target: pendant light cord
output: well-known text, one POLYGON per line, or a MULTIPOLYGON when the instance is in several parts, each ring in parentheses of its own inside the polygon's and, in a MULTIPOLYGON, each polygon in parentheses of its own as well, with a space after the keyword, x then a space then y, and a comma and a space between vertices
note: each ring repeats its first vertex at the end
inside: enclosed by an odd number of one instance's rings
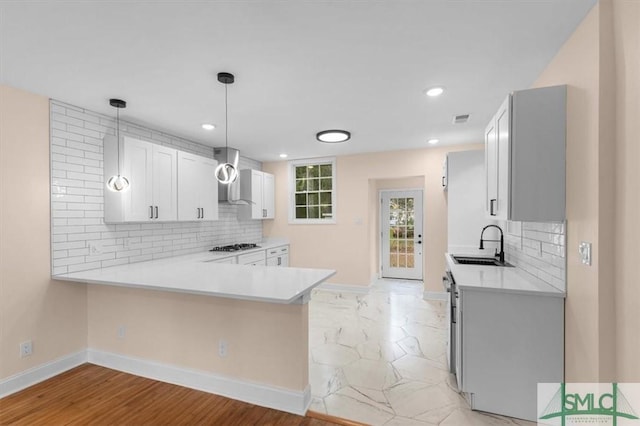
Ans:
POLYGON ((119 127, 119 107, 116 108, 117 114, 117 123, 116 121, 117 129, 117 154, 118 172, 118 176, 122 175, 121 174, 120 155, 120 148, 119 127))
POLYGON ((229 154, 228 147, 228 84, 225 84, 225 140, 226 160, 227 164, 229 163, 229 159, 228 154, 229 154))

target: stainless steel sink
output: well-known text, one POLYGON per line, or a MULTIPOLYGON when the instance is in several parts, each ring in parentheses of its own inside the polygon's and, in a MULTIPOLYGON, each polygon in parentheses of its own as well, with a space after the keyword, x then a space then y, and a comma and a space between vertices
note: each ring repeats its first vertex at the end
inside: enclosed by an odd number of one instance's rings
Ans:
POLYGON ((498 259, 491 257, 458 256, 452 256, 455 263, 459 264, 470 265, 494 266, 503 267, 512 267, 514 266, 506 262, 502 263, 498 259))

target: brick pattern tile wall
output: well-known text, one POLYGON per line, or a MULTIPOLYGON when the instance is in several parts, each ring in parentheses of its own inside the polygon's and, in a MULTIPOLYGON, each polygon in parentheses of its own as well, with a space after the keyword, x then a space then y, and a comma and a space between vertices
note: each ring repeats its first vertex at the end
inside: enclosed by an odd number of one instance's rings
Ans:
POLYGON ((508 222, 505 231, 505 243, 506 261, 518 266, 541 280, 550 284, 559 290, 566 291, 566 242, 565 231, 566 227, 564 223, 508 222))
MULTIPOLYGON (((104 115, 58 101, 50 100, 51 126, 51 221, 52 271, 53 275, 204 251, 210 247, 240 242, 258 243, 262 238, 262 220, 239 221, 237 217, 237 205, 219 204, 219 221, 203 222, 118 224, 104 224, 103 193, 105 189, 105 178, 103 174, 103 137, 107 134, 115 135, 115 118, 104 115)), ((142 126, 120 120, 120 133, 153 143, 168 146, 195 154, 213 158, 213 148, 142 126)), ((262 163, 241 156, 240 169, 262 169, 262 163)))

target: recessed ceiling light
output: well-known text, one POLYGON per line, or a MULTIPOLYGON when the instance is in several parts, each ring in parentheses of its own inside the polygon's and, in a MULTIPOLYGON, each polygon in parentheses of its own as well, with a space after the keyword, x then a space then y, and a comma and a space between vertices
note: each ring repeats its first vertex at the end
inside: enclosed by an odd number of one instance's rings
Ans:
POLYGON ((328 130, 322 131, 317 133, 316 137, 318 141, 326 143, 338 143, 345 142, 349 140, 351 136, 350 132, 343 130, 328 130))
POLYGON ((287 158, 288 156, 287 154, 283 153, 279 155, 281 159, 282 158, 287 158))
POLYGON ((203 123, 205 124, 202 124, 202 128, 206 130, 213 130, 215 129, 215 125, 207 123, 203 123))
POLYGON ((435 87, 431 88, 426 91, 426 95, 430 97, 435 97, 441 95, 444 91, 445 90, 441 87, 435 87))
POLYGON ((429 139, 427 142, 432 145, 434 145, 438 143, 439 141, 439 139, 429 139))

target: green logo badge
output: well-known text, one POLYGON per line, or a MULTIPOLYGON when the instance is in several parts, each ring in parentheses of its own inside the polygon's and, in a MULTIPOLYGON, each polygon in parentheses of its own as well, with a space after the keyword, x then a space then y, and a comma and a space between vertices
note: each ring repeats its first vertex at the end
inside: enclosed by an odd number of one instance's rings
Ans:
POLYGON ((639 418, 632 405, 640 408, 640 384, 623 384, 624 388, 632 391, 629 398, 623 393, 619 384, 615 383, 608 384, 592 383, 563 383, 559 384, 539 384, 538 389, 539 424, 547 424, 564 426, 568 424, 609 424, 615 426, 622 426, 628 424, 636 424, 640 426, 639 418), (553 396, 548 398, 550 390, 553 396), (557 390, 553 394, 553 388, 557 390), (547 401, 546 406, 542 405, 547 401))

